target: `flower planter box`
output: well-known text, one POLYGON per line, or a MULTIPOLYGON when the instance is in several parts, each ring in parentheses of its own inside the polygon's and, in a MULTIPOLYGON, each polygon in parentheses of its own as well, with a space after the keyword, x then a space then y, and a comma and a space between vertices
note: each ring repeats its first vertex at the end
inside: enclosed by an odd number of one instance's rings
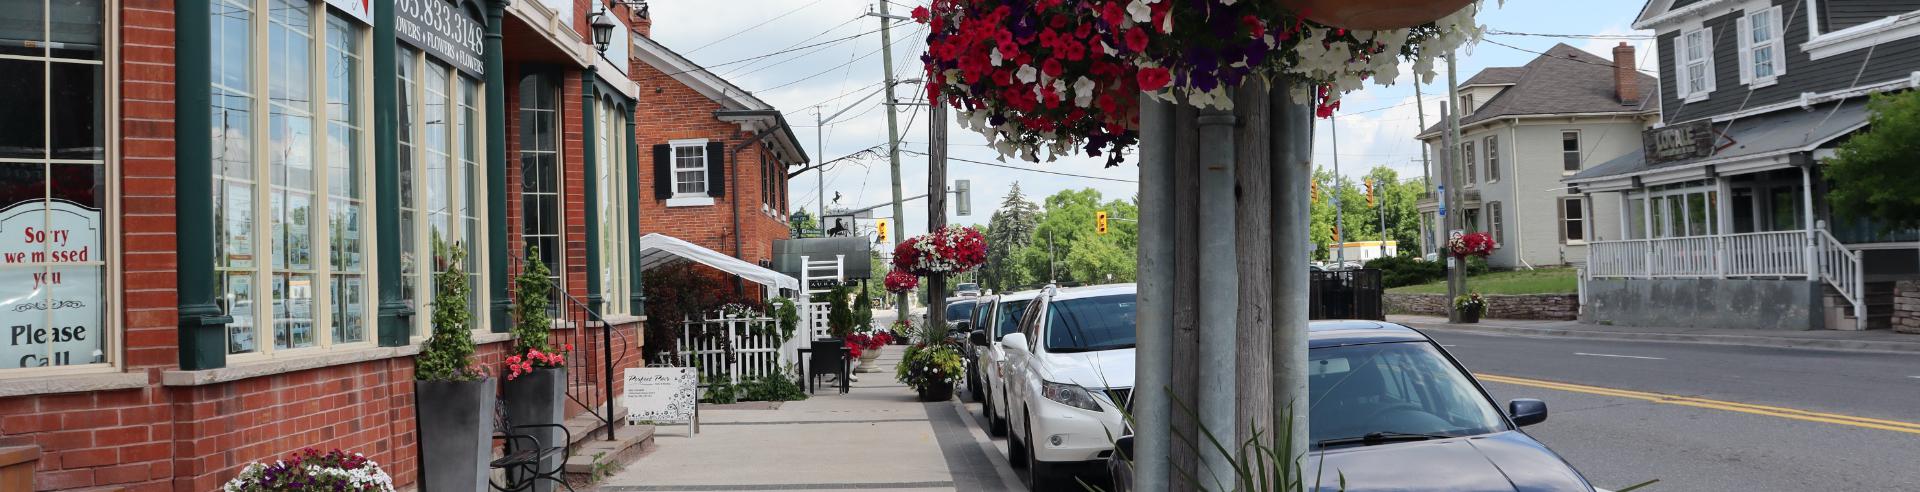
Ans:
MULTIPOLYGON (((538 368, 504 382, 502 393, 508 423, 515 426, 565 424, 565 386, 567 382, 567 372, 565 367, 553 368, 538 368)), ((539 440, 541 446, 568 445, 561 441, 567 437, 557 428, 531 428, 514 432, 530 435, 539 440)), ((532 492, 550 492, 555 485, 551 482, 533 480, 529 477, 517 477, 513 483, 532 483, 532 492)), ((559 454, 547 458, 538 468, 542 470, 556 469, 562 465, 559 454)))
POLYGON ((1465 310, 1461 310, 1459 314, 1461 323, 1478 323, 1481 317, 1481 313, 1480 310, 1467 309, 1465 310))
POLYGON ((479 491, 488 489, 489 459, 494 428, 493 403, 496 381, 491 377, 472 381, 415 381, 415 405, 419 452, 421 459, 421 490, 425 492, 454 491, 479 491))

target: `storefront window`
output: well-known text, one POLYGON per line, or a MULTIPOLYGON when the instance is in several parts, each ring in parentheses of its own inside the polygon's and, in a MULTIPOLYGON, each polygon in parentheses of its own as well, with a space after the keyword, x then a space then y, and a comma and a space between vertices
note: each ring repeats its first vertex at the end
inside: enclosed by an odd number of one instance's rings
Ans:
MULTIPOLYGON (((477 106, 479 83, 438 60, 418 51, 406 51, 402 64, 404 100, 418 101, 418 105, 404 105, 402 122, 410 126, 410 142, 400 148, 409 155, 401 160, 411 164, 402 171, 402 226, 411 233, 404 233, 403 271, 415 311, 422 314, 413 317, 413 334, 423 337, 431 331, 431 317, 424 314, 434 296, 433 274, 459 268, 468 276, 470 294, 466 302, 473 313, 479 310, 486 280, 477 262, 486 255, 480 233, 478 183, 483 179, 481 163, 484 159, 475 143, 482 127, 477 106), (464 249, 465 257, 460 264, 453 264, 445 254, 455 247, 464 249), (418 259, 431 259, 423 266, 418 259)), ((485 319, 476 315, 470 328, 482 330, 485 319)))
POLYGON ((216 268, 224 291, 219 303, 235 321, 229 325, 228 352, 241 354, 367 342, 371 306, 366 276, 365 189, 362 117, 359 106, 365 26, 319 4, 298 0, 216 0, 213 9, 213 98, 216 234, 216 268))
POLYGON ((629 294, 628 237, 627 221, 628 215, 626 178, 627 144, 625 108, 604 99, 599 102, 596 114, 596 142, 599 213, 600 286, 603 303, 603 314, 627 314, 629 294))
POLYGON ((558 88, 552 76, 541 74, 525 76, 520 82, 519 107, 521 186, 523 240, 529 249, 537 248, 539 258, 552 273, 550 277, 554 287, 555 306, 561 306, 563 263, 559 165, 558 158, 558 88))
POLYGON ((0 121, 0 231, 0 277, 0 323, 6 327, 0 339, 0 369, 35 368, 109 363, 111 348, 106 264, 107 210, 106 186, 111 174, 105 160, 105 62, 102 2, 85 0, 28 0, 8 2, 0 12, 0 106, 7 109, 0 121))

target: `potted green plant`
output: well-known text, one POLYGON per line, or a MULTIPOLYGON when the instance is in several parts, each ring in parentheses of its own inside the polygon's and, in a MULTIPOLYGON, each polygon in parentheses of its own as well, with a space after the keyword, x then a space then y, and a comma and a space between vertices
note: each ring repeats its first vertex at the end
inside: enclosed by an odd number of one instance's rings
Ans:
POLYGON ((960 348, 955 341, 949 339, 939 332, 922 326, 915 336, 915 343, 907 348, 900 363, 896 369, 896 380, 917 390, 922 401, 935 402, 952 399, 955 385, 965 373, 964 365, 960 348))
MULTIPOLYGON (((559 425, 565 422, 565 393, 567 378, 564 354, 574 349, 570 343, 556 352, 549 342, 552 316, 549 312, 552 290, 550 271, 540 259, 539 251, 536 247, 529 250, 525 267, 514 279, 514 350, 506 359, 507 371, 502 393, 507 419, 515 425, 559 425)), ((557 427, 538 427, 526 431, 545 444, 555 444, 567 437, 557 427)), ((539 469, 552 469, 560 466, 561 456, 549 456, 539 469)), ((529 480, 536 492, 545 492, 552 489, 552 483, 529 480)))
POLYGON ((855 331, 857 319, 855 311, 849 304, 850 289, 843 285, 834 288, 827 293, 827 301, 829 305, 828 318, 828 330, 831 337, 844 340, 847 336, 855 331))
POLYGON ((1486 305, 1485 299, 1479 293, 1470 293, 1465 295, 1457 296, 1453 301, 1454 305, 1459 314, 1461 323, 1477 323, 1480 319, 1484 312, 1486 305))
POLYGON ((434 294, 431 304, 431 336, 416 357, 414 394, 418 443, 421 459, 421 485, 423 490, 484 490, 487 486, 493 419, 494 378, 475 368, 472 359, 475 345, 470 332, 469 287, 466 274, 460 268, 466 252, 457 244, 447 245, 436 238, 434 242, 439 270, 433 275, 434 294))

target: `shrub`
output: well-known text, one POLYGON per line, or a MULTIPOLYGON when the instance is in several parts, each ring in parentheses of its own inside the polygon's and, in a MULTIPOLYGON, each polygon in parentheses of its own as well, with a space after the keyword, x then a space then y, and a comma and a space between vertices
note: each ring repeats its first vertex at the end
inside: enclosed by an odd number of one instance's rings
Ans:
POLYGON ((467 304, 469 294, 468 277, 459 267, 463 262, 466 251, 456 243, 451 245, 441 242, 436 238, 434 242, 437 257, 435 263, 443 268, 433 276, 434 294, 431 306, 431 336, 416 357, 416 379, 432 381, 471 381, 481 378, 484 374, 473 369, 472 357, 475 349, 469 326, 471 314, 467 304))
POLYGON ((772 373, 759 376, 742 382, 739 387, 739 401, 796 401, 808 399, 805 391, 793 380, 788 378, 782 373, 772 373))
POLYGON ((512 331, 515 337, 516 352, 525 353, 530 349, 549 351, 548 340, 551 330, 551 316, 549 312, 552 290, 549 268, 540 260, 540 250, 537 246, 529 248, 525 265, 522 272, 514 278, 514 304, 515 324, 512 331))
POLYGON ((1384 286, 1388 288, 1423 284, 1439 280, 1444 278, 1443 264, 1436 262, 1423 261, 1409 256, 1396 256, 1375 259, 1366 263, 1365 268, 1381 270, 1384 286))

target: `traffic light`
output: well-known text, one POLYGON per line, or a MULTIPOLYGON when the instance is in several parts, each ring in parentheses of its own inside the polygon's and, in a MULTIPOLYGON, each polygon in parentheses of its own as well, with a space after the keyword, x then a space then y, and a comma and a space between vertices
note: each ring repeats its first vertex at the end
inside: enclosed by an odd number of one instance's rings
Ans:
POLYGON ((1375 205, 1374 186, 1374 181, 1370 178, 1368 178, 1363 181, 1365 187, 1367 202, 1370 207, 1375 205))
POLYGON ((1313 180, 1310 184, 1310 199, 1313 203, 1318 201, 1318 182, 1313 180))
POLYGON ((1329 226, 1330 230, 1332 234, 1332 242, 1336 244, 1343 244, 1341 237, 1339 228, 1336 226, 1329 226))
POLYGON ((889 243, 889 219, 879 219, 876 223, 876 231, 877 233, 876 242, 883 244, 889 243))
POLYGON ((1108 233, 1109 229, 1109 217, 1107 211, 1096 211, 1096 222, 1095 226, 1097 234, 1104 235, 1108 233))

